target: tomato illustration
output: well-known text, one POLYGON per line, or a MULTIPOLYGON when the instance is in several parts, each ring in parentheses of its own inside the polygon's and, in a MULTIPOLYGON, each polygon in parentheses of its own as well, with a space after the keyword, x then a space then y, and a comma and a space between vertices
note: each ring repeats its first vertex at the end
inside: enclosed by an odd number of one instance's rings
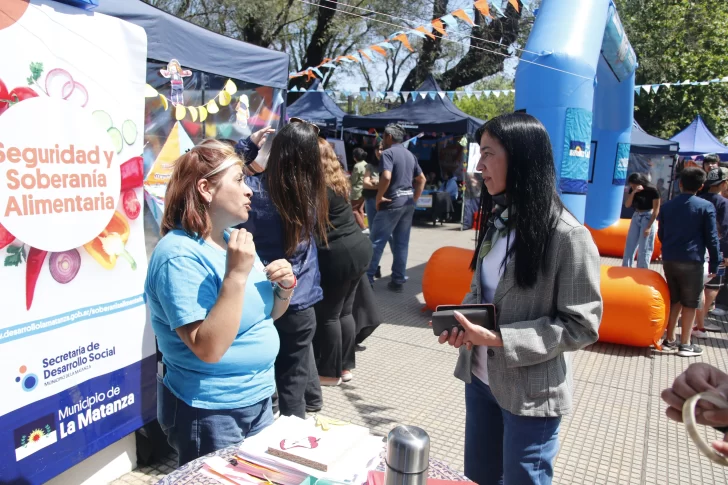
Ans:
POLYGON ((0 115, 9 107, 9 93, 6 86, 0 78, 0 115))
POLYGON ((9 93, 8 98, 12 103, 17 102, 34 97, 37 97, 38 95, 34 90, 29 87, 16 87, 9 93))
POLYGON ((137 218, 141 211, 141 205, 137 198, 134 190, 132 189, 124 192, 122 196, 122 202, 124 210, 126 214, 129 219, 133 220, 137 218))

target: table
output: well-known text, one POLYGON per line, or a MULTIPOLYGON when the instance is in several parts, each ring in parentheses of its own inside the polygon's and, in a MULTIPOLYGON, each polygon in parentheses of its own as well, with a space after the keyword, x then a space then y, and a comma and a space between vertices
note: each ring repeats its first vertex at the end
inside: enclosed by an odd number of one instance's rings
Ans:
MULTIPOLYGON (((219 456, 226 460, 233 458, 238 448, 237 446, 233 446, 218 451, 197 459, 184 465, 156 483, 159 485, 220 485, 220 483, 214 479, 197 473, 202 467, 204 461, 213 456, 219 456)), ((435 479, 458 481, 466 481, 467 479, 460 473, 452 469, 444 463, 431 457, 429 461, 429 477, 435 479)), ((384 471, 384 463, 382 462, 376 470, 384 471)))

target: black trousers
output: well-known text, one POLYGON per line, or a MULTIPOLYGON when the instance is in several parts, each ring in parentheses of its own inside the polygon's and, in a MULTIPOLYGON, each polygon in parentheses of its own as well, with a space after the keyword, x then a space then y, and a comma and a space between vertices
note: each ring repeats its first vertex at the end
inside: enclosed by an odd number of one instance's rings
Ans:
POLYGON ((315 305, 317 325, 314 340, 314 349, 317 360, 318 375, 325 377, 341 377, 342 370, 351 370, 355 368, 356 324, 352 313, 356 290, 363 275, 359 274, 351 280, 337 281, 333 284, 326 284, 322 277, 323 300, 315 305))
POLYGON ((280 350, 275 362, 275 374, 279 409, 282 415, 305 418, 307 397, 313 403, 318 396, 321 401, 321 391, 316 372, 312 343, 316 326, 316 318, 315 311, 313 307, 298 311, 288 310, 283 316, 274 322, 280 338, 280 350))

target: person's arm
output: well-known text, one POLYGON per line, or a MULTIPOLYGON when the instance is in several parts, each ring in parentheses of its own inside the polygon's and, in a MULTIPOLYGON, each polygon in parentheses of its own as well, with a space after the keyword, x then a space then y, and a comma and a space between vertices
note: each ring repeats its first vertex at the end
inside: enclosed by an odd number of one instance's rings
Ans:
POLYGON ((658 215, 658 229, 657 234, 660 241, 664 241, 664 225, 662 221, 662 217, 663 213, 661 211, 658 215))
POLYGON ((297 281, 293 273, 290 262, 284 259, 274 261, 265 268, 268 280, 277 285, 274 291, 274 306, 271 315, 272 320, 276 320, 282 316, 288 309, 297 281))
POLYGON ((659 193, 657 198, 653 200, 653 204, 652 213, 649 223, 645 232, 646 234, 650 232, 651 229, 654 222, 656 221, 659 214, 660 208, 660 202, 659 193))
POLYGON ((265 128, 254 133, 250 136, 239 140, 235 147, 235 151, 242 156, 245 162, 249 163, 254 161, 257 157, 259 152, 259 148, 263 145, 270 134, 275 132, 275 130, 271 128, 265 128))
POLYGON ((625 207, 628 208, 632 207, 632 206, 634 195, 638 192, 634 190, 630 189, 624 203, 625 207))
POLYGON ((603 308, 600 290, 600 259, 598 251, 588 230, 582 226, 578 226, 565 236, 556 255, 558 259, 556 279, 556 308, 554 314, 541 317, 534 320, 517 322, 499 327, 504 351, 506 365, 511 368, 529 366, 548 361, 565 352, 578 350, 597 341, 599 324, 601 320, 603 308))
POLYGON ((388 170, 383 170, 380 174, 377 197, 376 199, 378 208, 380 203, 389 201, 384 196, 391 182, 392 173, 388 170))
POLYGON ((374 183, 372 180, 372 175, 370 170, 367 166, 363 179, 363 185, 365 189, 372 190, 377 190, 378 188, 378 183, 374 183))
POLYGON ((722 203, 717 204, 716 209, 716 219, 718 235, 720 243, 720 249, 724 256, 724 258, 728 258, 728 202, 721 200, 722 203))
POLYGON ((414 186, 414 202, 417 203, 424 189, 426 181, 426 176, 421 172, 414 180, 413 184, 414 186))
POLYGON ((709 254, 709 274, 716 275, 719 263, 719 256, 720 248, 716 225, 716 213, 714 207, 711 205, 706 211, 704 217, 704 222, 703 226, 704 230, 704 238, 709 254))
POLYGON ((229 239, 227 253, 227 269, 218 292, 214 277, 194 259, 186 257, 173 258, 166 262, 157 275, 156 286, 160 302, 170 327, 199 359, 207 363, 218 363, 232 344, 239 331, 243 308, 247 280, 255 259, 255 248, 252 237, 246 230, 233 230, 229 239), (214 301, 211 308, 205 304, 214 301))
POLYGON ((391 183, 393 166, 393 157, 392 150, 385 150, 381 156, 379 170, 380 173, 378 191, 376 201, 376 205, 378 209, 382 202, 390 202, 384 196, 391 183))

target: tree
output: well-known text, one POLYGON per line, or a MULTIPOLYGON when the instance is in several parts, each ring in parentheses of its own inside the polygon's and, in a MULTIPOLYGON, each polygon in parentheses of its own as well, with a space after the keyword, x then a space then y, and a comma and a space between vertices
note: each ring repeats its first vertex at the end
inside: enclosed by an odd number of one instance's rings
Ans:
MULTIPOLYGON (((728 75, 728 3, 724 0, 615 0, 619 14, 640 64, 636 74, 636 85, 692 80, 696 81, 707 81, 728 75)), ((640 93, 635 99, 635 118, 646 131, 661 137, 671 137, 690 123, 697 114, 701 114, 709 128, 719 138, 728 136, 728 84, 717 83, 706 86, 684 86, 668 88, 663 87, 655 94, 640 93)))
MULTIPOLYGON (((514 111, 514 106, 515 98, 513 94, 502 94, 498 97, 492 96, 479 99, 474 97, 457 99, 455 101, 456 106, 468 115, 474 116, 483 120, 487 120, 505 113, 510 113, 514 111)), ((488 79, 475 83, 472 89, 477 91, 492 90, 504 90, 513 89, 513 81, 501 75, 497 75, 488 79)))
MULTIPOLYGON (((354 53, 358 50, 386 39, 400 26, 403 31, 422 25, 428 26, 431 19, 439 18, 463 5, 454 0, 414 0, 410 2, 394 2, 390 0, 351 0, 347 3, 329 0, 174 0, 144 0, 149 3, 213 31, 258 45, 285 51, 291 55, 291 69, 295 71, 322 64, 324 60, 354 53)), ((414 52, 410 52, 397 43, 397 51, 389 54, 386 61, 377 54, 376 61, 367 65, 348 64, 336 70, 343 73, 362 70, 371 90, 390 90, 404 78, 402 90, 414 90, 432 72, 442 72, 438 79, 444 89, 453 90, 500 71, 510 45, 518 39, 521 15, 509 2, 504 17, 488 21, 475 9, 475 26, 460 25, 457 29, 447 31, 446 41, 440 38, 423 40, 409 36, 414 52), (377 85, 369 73, 373 70, 384 73, 386 86, 377 85)), ((292 79, 290 86, 306 87, 310 82, 305 76, 292 79)), ((319 68, 325 77, 324 86, 330 88, 334 81, 327 68, 319 68)))

